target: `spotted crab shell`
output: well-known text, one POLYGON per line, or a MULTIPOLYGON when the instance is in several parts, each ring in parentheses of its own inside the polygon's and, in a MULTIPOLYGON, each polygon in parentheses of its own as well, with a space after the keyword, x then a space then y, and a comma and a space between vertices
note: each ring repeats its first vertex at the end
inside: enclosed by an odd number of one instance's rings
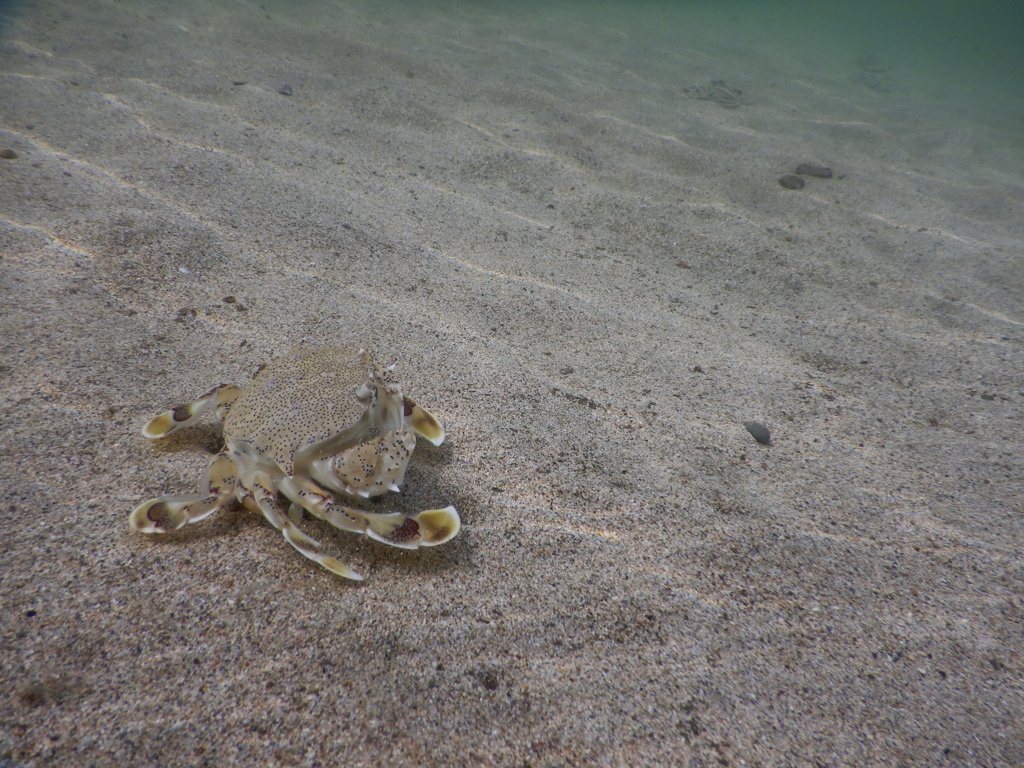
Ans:
POLYGON ((224 420, 225 441, 243 444, 276 463, 286 474, 307 473, 311 462, 339 453, 392 430, 401 429, 403 422, 402 393, 387 369, 378 365, 366 351, 337 348, 300 348, 264 366, 232 405, 224 420))

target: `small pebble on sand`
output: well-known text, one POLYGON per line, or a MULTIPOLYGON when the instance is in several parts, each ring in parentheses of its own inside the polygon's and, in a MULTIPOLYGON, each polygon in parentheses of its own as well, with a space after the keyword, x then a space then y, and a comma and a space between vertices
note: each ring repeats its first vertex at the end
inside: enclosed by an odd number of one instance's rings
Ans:
POLYGON ((293 90, 291 86, 287 84, 285 84, 278 89, 278 94, 286 96, 293 96, 293 90))
POLYGON ((19 157, 15 151, 8 148, 4 149, 0 150, 0 158, 10 160, 16 159, 19 157))
POLYGON ((821 178, 833 178, 833 173, 832 168, 809 163, 803 163, 798 166, 795 172, 796 174, 816 177, 821 178))
POLYGON ((745 423, 746 429, 758 443, 765 445, 770 444, 771 440, 770 432, 766 426, 758 422, 750 421, 745 423))

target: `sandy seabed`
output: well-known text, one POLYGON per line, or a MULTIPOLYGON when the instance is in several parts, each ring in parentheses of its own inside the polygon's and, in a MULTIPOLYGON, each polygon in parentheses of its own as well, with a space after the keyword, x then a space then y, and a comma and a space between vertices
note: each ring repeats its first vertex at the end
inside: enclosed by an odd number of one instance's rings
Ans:
POLYGON ((0 65, 0 151, 0 227, 2 322, 0 765, 11 766, 987 766, 1024 766, 1024 146, 1020 118, 927 84, 909 65, 861 53, 772 46, 736 21, 626 16, 473 4, 109 2, 31 2, 5 20, 0 65), (246 382, 260 364, 300 342, 362 344, 397 366, 408 393, 443 418, 449 441, 420 447, 395 510, 457 505, 464 530, 446 546, 404 553, 307 519, 303 528, 368 579, 346 583, 301 558, 265 520, 237 507, 156 540, 128 530, 127 513, 146 497, 192 491, 220 436, 214 422, 155 443, 139 434, 147 417, 225 381, 246 382), (835 171, 788 191, 777 180, 807 161, 835 171), (715 80, 738 92, 738 106, 690 98, 715 80), (743 425, 763 422, 774 438, 760 446, 743 425))

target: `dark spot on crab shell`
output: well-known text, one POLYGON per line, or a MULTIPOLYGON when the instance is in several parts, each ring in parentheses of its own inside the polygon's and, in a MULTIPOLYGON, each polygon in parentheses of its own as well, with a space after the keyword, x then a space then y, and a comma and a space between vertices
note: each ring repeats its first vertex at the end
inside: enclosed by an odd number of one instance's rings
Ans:
POLYGON ((153 525, 156 530, 164 532, 170 530, 171 515, 167 504, 163 502, 153 503, 146 512, 146 517, 153 525))
POLYGON ((192 415, 192 404, 184 404, 175 407, 171 410, 172 418, 176 423, 187 421, 192 415))
POLYGON ((390 541, 401 542, 407 542, 419 536, 419 523, 415 520, 411 518, 406 518, 403 524, 394 529, 388 537, 390 541))

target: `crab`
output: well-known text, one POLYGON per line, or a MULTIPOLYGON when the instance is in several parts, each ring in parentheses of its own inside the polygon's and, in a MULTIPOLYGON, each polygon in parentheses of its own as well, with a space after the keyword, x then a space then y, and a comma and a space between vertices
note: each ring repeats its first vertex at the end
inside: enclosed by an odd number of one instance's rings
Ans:
POLYGON ((197 494, 160 496, 140 504, 130 514, 130 527, 145 534, 162 534, 208 517, 234 498, 251 511, 262 514, 298 552, 340 577, 361 581, 363 577, 334 557, 323 554, 321 545, 298 528, 305 511, 343 530, 360 533, 388 545, 409 549, 446 543, 460 531, 461 521, 454 506, 422 511, 414 515, 373 512, 340 503, 338 497, 361 500, 399 491, 418 436, 440 446, 446 434, 435 416, 404 395, 394 376, 394 366, 383 367, 366 350, 300 347, 259 369, 247 387, 223 383, 195 400, 158 414, 141 431, 149 439, 162 438, 190 425, 210 411, 223 421, 224 446, 210 461, 197 494), (290 502, 286 512, 281 495, 290 502))

